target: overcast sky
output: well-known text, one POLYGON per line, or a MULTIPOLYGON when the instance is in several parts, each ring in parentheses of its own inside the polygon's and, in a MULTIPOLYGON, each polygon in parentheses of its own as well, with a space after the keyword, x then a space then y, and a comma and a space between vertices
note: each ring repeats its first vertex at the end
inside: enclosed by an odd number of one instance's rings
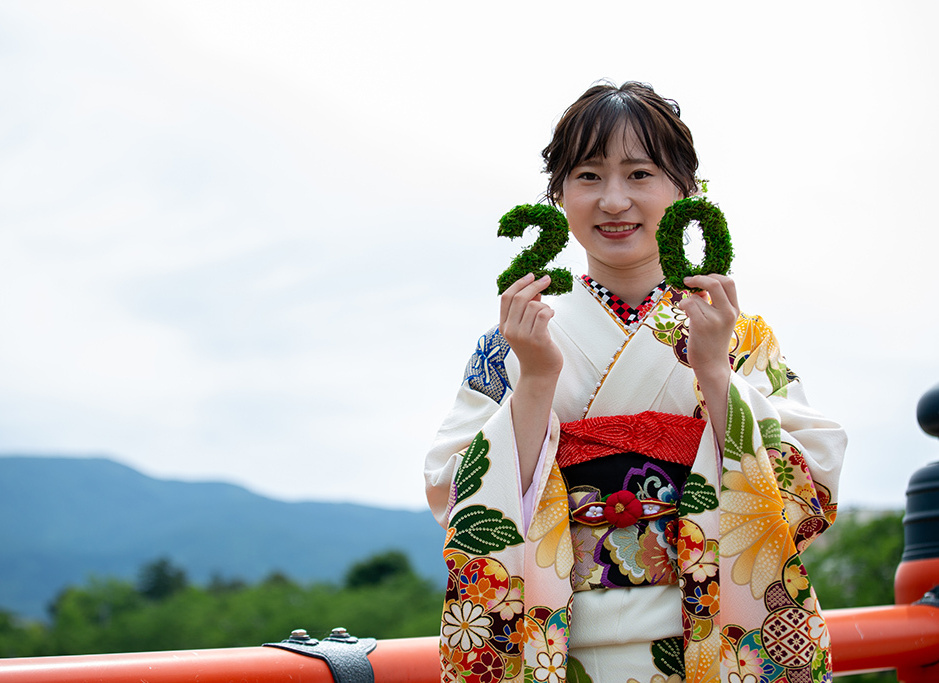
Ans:
MULTIPOLYGON (((107 455, 157 477, 230 481, 277 498, 343 501, 417 509, 425 507, 421 471, 424 453, 455 394, 476 339, 498 319, 494 280, 521 246, 496 236, 497 218, 516 204, 538 201, 545 185, 539 155, 563 109, 597 79, 642 80, 679 102, 694 137, 712 199, 725 209, 737 256, 733 267, 743 309, 766 317, 815 406, 847 425, 850 441, 840 495, 844 504, 901 507, 910 474, 939 456, 939 443, 919 432, 915 402, 939 380, 936 301, 939 230, 930 203, 936 188, 939 5, 928 2, 593 2, 585 12, 566 2, 355 2, 195 0, 3 0, 0 14, 0 453, 107 455)), ((558 263, 583 273, 584 257, 569 247, 558 263)))

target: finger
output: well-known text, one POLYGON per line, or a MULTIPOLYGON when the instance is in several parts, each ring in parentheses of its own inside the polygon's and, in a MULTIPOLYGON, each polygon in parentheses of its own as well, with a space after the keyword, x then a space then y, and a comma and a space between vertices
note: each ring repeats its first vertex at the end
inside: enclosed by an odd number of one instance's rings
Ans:
POLYGON ((542 277, 531 284, 530 287, 535 288, 539 294, 549 287, 551 283, 551 279, 549 275, 545 274, 542 277))
POLYGON ((739 311, 739 306, 737 298, 736 284, 730 276, 714 274, 713 277, 721 283, 724 291, 735 310, 739 311))
POLYGON ((504 294, 508 294, 510 297, 517 293, 530 284, 535 281, 535 277, 533 273, 528 273, 511 284, 509 288, 507 288, 504 294))
POLYGON ((545 275, 535 281, 532 274, 531 279, 527 276, 518 282, 523 285, 512 295, 516 298, 522 298, 526 301, 532 300, 543 292, 546 288, 550 286, 551 281, 550 276, 545 275))
POLYGON ((739 305, 737 299, 736 285, 733 279, 729 276, 718 274, 710 274, 686 277, 683 283, 688 286, 695 287, 706 290, 711 296, 713 301, 715 293, 719 291, 723 293, 730 305, 739 310, 739 305))
POLYGON ((697 275, 695 276, 688 276, 684 278, 683 283, 687 288, 696 290, 689 293, 697 297, 707 299, 708 295, 707 290, 707 276, 697 275))
POLYGON ((533 339, 537 339, 541 333, 545 332, 547 328, 547 323, 554 314, 553 309, 546 304, 533 301, 527 305, 523 313, 519 326, 519 331, 527 335, 533 339))
POLYGON ((553 311, 545 304, 541 302, 541 292, 550 282, 550 278, 542 278, 534 282, 529 278, 511 299, 507 298, 507 309, 500 320, 500 329, 504 337, 514 346, 533 342, 539 344, 544 342, 534 337, 540 333, 536 326, 539 312, 546 311, 543 315, 547 316, 541 324, 541 332, 546 329, 547 322, 553 315, 553 311))
POLYGON ((528 302, 536 298, 547 285, 540 280, 534 280, 534 274, 530 273, 512 284, 503 294, 500 298, 500 322, 503 323, 519 316, 528 302))
POLYGON ((698 275, 685 278, 684 283, 689 286, 700 288, 705 291, 710 298, 710 303, 719 311, 737 311, 736 303, 736 293, 732 279, 718 275, 698 275), (729 286, 733 292, 728 292, 729 286))
POLYGON ((698 321, 702 322, 707 319, 710 312, 711 306, 702 297, 685 297, 677 305, 686 315, 688 319, 689 329, 694 321, 698 321))
POLYGON ((528 304, 533 301, 541 301, 541 292, 550 285, 550 277, 546 275, 541 278, 533 281, 527 275, 523 280, 521 288, 514 293, 508 300, 508 308, 505 315, 507 319, 517 318, 523 315, 528 304))
POLYGON ((712 275, 695 275, 685 277, 683 281, 686 286, 702 289, 707 289, 716 285, 717 282, 712 275))
POLYGON ((510 307, 515 295, 534 280, 534 274, 529 273, 516 281, 506 289, 500 297, 500 321, 504 322, 507 318, 510 307))
POLYGON ((548 324, 554 315, 554 310, 545 304, 536 314, 533 321, 531 331, 532 339, 540 344, 551 343, 552 341, 548 328, 548 324))

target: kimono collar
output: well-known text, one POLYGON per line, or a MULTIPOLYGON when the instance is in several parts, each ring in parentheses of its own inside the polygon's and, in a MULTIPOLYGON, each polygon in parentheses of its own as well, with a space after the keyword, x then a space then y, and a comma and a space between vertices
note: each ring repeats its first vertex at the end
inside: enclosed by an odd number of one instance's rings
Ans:
POLYGON ((649 309, 657 303, 668 286, 664 280, 643 300, 637 308, 632 308, 619 297, 595 280, 585 274, 581 276, 583 281, 595 294, 597 298, 601 301, 623 321, 628 326, 645 316, 649 309))

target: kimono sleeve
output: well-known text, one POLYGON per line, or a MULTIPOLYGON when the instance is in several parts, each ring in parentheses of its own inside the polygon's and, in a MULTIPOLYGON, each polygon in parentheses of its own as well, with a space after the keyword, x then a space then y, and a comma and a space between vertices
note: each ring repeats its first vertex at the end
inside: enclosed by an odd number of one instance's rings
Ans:
POLYGON ((532 483, 537 508, 529 526, 525 520, 510 405, 512 383, 518 379, 518 364, 498 330, 493 329, 479 340, 452 409, 440 429, 425 464, 426 491, 432 512, 447 532, 442 553, 449 572, 440 632, 440 649, 442 681, 520 681, 545 680, 541 673, 566 661, 573 554, 568 521, 567 493, 555 458, 559 432, 558 416, 552 415, 545 459, 550 462, 532 483), (480 661, 486 667, 484 679, 478 671, 480 661))
POLYGON ((453 406, 440 428, 425 461, 424 475, 427 499, 435 519, 446 529, 448 515, 454 503, 454 479, 466 451, 478 433, 490 422, 511 422, 509 402, 513 383, 518 378, 518 364, 505 339, 495 326, 479 339, 475 350, 468 363, 453 406))
POLYGON ((834 521, 837 507, 838 482, 847 441, 844 431, 838 423, 822 415, 808 405, 801 380, 787 366, 773 332, 760 316, 741 315, 735 328, 737 347, 733 354, 735 371, 730 388, 725 458, 739 463, 745 454, 755 454, 764 449, 774 479, 786 511, 791 536, 800 552, 834 521))
POLYGON ((692 471, 682 497, 683 516, 679 519, 678 552, 686 636, 684 657, 687 680, 746 680, 753 677, 746 663, 752 655, 763 661, 761 681, 829 681, 832 664, 829 633, 800 552, 835 520, 838 477, 847 440, 841 427, 807 405, 799 378, 787 368, 773 332, 760 317, 741 315, 735 327, 735 347, 731 353, 733 368, 728 394, 726 431, 719 472, 710 471, 710 458, 698 459, 708 470, 692 471))

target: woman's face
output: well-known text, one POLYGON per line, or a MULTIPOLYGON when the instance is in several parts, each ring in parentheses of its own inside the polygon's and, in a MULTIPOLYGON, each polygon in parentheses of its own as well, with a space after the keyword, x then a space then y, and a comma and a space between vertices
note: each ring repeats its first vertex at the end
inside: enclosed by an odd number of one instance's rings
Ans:
POLYGON ((651 161, 631 126, 624 125, 610 137, 605 157, 586 160, 574 168, 564 181, 561 198, 573 235, 587 252, 588 274, 601 282, 611 277, 649 277, 657 273, 661 276, 655 232, 666 208, 683 196, 662 169, 651 161))

